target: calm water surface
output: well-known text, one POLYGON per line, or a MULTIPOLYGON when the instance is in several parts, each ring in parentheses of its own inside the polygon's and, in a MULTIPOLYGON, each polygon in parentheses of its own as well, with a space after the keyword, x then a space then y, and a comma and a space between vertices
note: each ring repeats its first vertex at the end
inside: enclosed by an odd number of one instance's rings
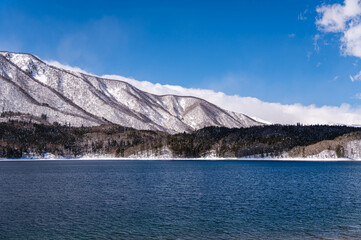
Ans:
POLYGON ((203 239, 361 239, 361 163, 353 162, 267 162, 235 161, 40 161, 38 162, 0 162, 0 239, 203 239))

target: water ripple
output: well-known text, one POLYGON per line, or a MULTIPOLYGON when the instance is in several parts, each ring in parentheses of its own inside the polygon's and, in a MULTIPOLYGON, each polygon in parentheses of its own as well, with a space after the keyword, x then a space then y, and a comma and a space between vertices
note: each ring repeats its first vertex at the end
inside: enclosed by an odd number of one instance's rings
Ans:
POLYGON ((243 239, 359 239, 361 235, 361 163, 333 162, 261 162, 239 161, 83 161, 44 161, 42 162, 0 162, 0 239, 243 239))

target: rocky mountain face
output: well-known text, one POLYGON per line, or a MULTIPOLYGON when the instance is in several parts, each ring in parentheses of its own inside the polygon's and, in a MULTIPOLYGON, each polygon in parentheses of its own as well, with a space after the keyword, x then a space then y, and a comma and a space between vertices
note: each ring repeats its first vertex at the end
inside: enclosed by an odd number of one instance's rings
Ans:
POLYGON ((218 126, 232 128, 258 126, 263 124, 243 114, 227 111, 199 98, 182 96, 167 95, 161 96, 148 93, 140 90, 125 82, 103 78, 78 72, 74 72, 52 66, 32 55, 23 53, 0 52, 0 113, 17 113, 19 118, 38 118, 51 124, 55 122, 75 126, 97 126, 103 124, 116 124, 137 129, 162 131, 170 133, 190 132, 209 126, 218 126))

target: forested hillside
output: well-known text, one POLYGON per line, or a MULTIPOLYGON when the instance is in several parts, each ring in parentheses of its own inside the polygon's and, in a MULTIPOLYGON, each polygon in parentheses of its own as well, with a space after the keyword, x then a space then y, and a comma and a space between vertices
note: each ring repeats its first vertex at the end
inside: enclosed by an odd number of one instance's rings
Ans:
POLYGON ((40 157, 50 153, 56 157, 80 157, 95 154, 100 156, 105 155, 113 157, 144 157, 148 156, 155 157, 161 156, 164 148, 170 153, 169 157, 193 158, 206 157, 244 157, 248 156, 269 157, 276 157, 297 147, 308 146, 326 140, 331 140, 348 133, 360 131, 358 128, 343 126, 329 126, 325 125, 307 126, 293 126, 273 125, 234 129, 215 127, 209 127, 190 133, 185 133, 172 135, 164 132, 143 130, 137 130, 116 125, 104 125, 93 127, 73 127, 57 124, 43 124, 27 122, 11 121, 0 123, 0 158, 19 158, 34 155, 40 157))
POLYGON ((175 156, 184 157, 201 157, 208 153, 212 149, 216 157, 243 157, 253 155, 259 155, 263 157, 269 156, 273 157, 278 156, 284 152, 288 151, 296 146, 306 146, 324 140, 330 140, 347 133, 360 130, 357 128, 342 126, 329 126, 325 125, 305 126, 268 125, 270 126, 265 126, 246 128, 233 129, 213 127, 209 127, 196 131, 191 134, 181 134, 173 135, 168 137, 168 144, 173 151, 175 156))

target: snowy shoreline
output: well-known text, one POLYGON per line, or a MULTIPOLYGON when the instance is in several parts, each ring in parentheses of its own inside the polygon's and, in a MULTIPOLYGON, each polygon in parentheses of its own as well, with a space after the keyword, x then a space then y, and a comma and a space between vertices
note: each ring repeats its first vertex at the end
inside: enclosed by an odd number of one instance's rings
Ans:
POLYGON ((292 161, 299 162, 357 162, 361 161, 361 159, 341 158, 246 158, 187 158, 124 158, 106 157, 102 157, 90 157, 68 158, 64 157, 50 158, 22 158, 14 159, 0 158, 0 162, 32 161, 267 161, 288 162, 292 161))

